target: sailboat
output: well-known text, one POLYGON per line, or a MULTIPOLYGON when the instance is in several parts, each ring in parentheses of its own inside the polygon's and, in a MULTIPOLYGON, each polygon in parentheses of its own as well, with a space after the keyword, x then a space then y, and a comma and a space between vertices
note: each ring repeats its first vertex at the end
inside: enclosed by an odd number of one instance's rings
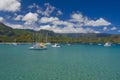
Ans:
POLYGON ((44 43, 38 43, 36 40, 36 43, 31 47, 28 48, 31 50, 47 50, 47 48, 44 43))
POLYGON ((15 38, 15 42, 14 42, 11 44, 16 46, 17 45, 16 40, 15 38))
POLYGON ((14 42, 11 44, 16 46, 18 44, 14 42))
POLYGON ((47 48, 44 43, 34 43, 36 44, 31 47, 28 49, 35 50, 46 50, 47 48))
POLYGON ((45 45, 50 45, 52 44, 48 42, 48 32, 46 35, 46 41, 45 45))

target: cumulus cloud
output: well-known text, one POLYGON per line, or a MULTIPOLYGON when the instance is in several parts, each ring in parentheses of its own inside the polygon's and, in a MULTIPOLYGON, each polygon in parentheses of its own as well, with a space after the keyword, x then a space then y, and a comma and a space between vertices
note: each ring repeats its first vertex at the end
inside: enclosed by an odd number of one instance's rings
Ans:
POLYGON ((62 28, 60 31, 59 29, 59 33, 90 33, 88 32, 93 33, 94 31, 94 30, 90 28, 84 28, 80 27, 78 28, 70 27, 66 27, 62 28))
POLYGON ((26 26, 27 25, 31 25, 35 23, 38 19, 38 14, 36 13, 32 13, 31 12, 27 13, 24 17, 23 15, 22 21, 25 21, 26 26))
POLYGON ((37 13, 42 15, 44 11, 42 7, 41 7, 35 3, 33 3, 33 4, 28 6, 28 10, 29 8, 31 12, 33 8, 35 10, 36 10, 37 13))
MULTIPOLYGON (((100 32, 91 27, 92 28, 88 27, 90 28, 86 27, 86 28, 83 26, 89 26, 85 24, 90 21, 92 21, 87 18, 89 17, 85 17, 80 13, 73 13, 75 14, 71 15, 71 19, 63 21, 64 20, 61 20, 57 17, 42 17, 39 22, 42 23, 48 24, 46 25, 41 25, 39 29, 42 29, 51 30, 58 33, 89 33, 87 32, 96 33, 100 33, 100 32)), ((104 21, 106 21, 102 19, 101 17, 100 19, 99 19, 93 22, 95 23, 90 25, 92 26, 103 26, 103 25, 104 21), (101 20, 103 20, 103 22, 103 23, 102 23, 98 25, 99 22, 102 22, 101 20)), ((103 27, 105 28, 102 30, 105 30, 106 29, 107 31, 107 27, 103 27)), ((105 26, 105 23, 104 25, 105 26)))
POLYGON ((42 23, 49 23, 60 20, 56 17, 42 17, 39 22, 42 23))
POLYGON ((32 9, 36 10, 36 12, 40 15, 48 17, 51 17, 49 16, 53 14, 57 16, 59 15, 62 15, 64 13, 62 11, 49 3, 44 3, 44 6, 42 7, 36 4, 37 3, 32 3, 34 4, 28 6, 28 10, 29 8, 31 12, 32 9))
POLYGON ((38 21, 41 23, 46 23, 44 24, 48 23, 56 26, 69 26, 70 27, 74 25, 73 23, 66 21, 61 20, 57 17, 43 17, 38 21))
POLYGON ((85 26, 107 26, 111 25, 111 23, 102 18, 100 18, 96 20, 88 20, 85 24, 85 26))
POLYGON ((5 23, 6 25, 14 29, 30 29, 34 30, 36 29, 32 26, 20 24, 17 24, 5 23))
POLYGON ((111 30, 116 30, 117 28, 116 27, 112 27, 111 30))
POLYGON ((71 15, 72 20, 71 18, 70 21, 75 22, 84 22, 85 21, 85 17, 80 13, 75 13, 71 15))
POLYGON ((108 29, 109 28, 105 27, 104 26, 103 31, 107 31, 108 29))
POLYGON ((6 23, 6 25, 14 29, 23 29, 23 25, 18 24, 14 24, 6 23))
MULTIPOLYGON (((98 29, 91 27, 87 27, 90 26, 104 26, 103 31, 107 31, 108 29, 108 27, 107 26, 111 24, 111 23, 107 21, 102 18, 100 18, 96 20, 92 20, 85 16, 84 16, 80 13, 76 13, 72 14, 70 19, 66 20, 61 20, 57 17, 47 16, 43 16, 39 19, 40 16, 36 13, 28 12, 30 13, 25 14, 24 16, 22 15, 16 15, 15 20, 21 20, 25 22, 23 25, 22 27, 21 25, 12 25, 14 29, 15 28, 23 28, 23 27, 24 25, 24 30, 25 29, 30 29, 39 30, 43 29, 47 30, 51 30, 58 33, 100 33, 100 32, 96 30, 98 29), (40 26, 35 24, 36 23, 40 24, 40 26)), ((115 26, 114 28, 111 28, 111 30, 115 30, 115 26)))
MULTIPOLYGON (((44 7, 41 7, 35 3, 34 3, 31 5, 27 7, 31 10, 30 11, 34 10, 34 14, 33 12, 29 12, 25 14, 20 15, 16 14, 13 15, 15 16, 14 19, 16 21, 21 21, 21 24, 7 24, 13 28, 24 29, 22 28, 27 29, 31 29, 38 30, 42 29, 51 30, 58 33, 99 33, 101 32, 97 31, 100 27, 97 26, 103 26, 103 31, 114 30, 116 30, 115 26, 110 29, 108 29, 108 26, 112 24, 103 18, 102 17, 95 20, 88 18, 90 17, 85 16, 81 13, 80 12, 74 13, 73 13, 69 16, 71 17, 66 20, 62 20, 58 17, 56 16, 61 15, 64 13, 59 9, 58 9, 50 4, 51 3, 46 3, 45 2, 44 7), (54 16, 52 16, 53 14, 54 16), (55 12, 55 15, 54 14, 55 12), (98 28, 95 28, 96 27, 98 28)), ((20 7, 21 5, 19 0, 0 0, 0 4, 2 3, 4 5, 0 5, 0 9, 0 10, 5 11, 10 11, 14 12, 20 10, 20 7), (5 7, 7 4, 8 6, 7 8, 5 7), (8 5, 9 3, 11 5, 8 5), (10 6, 15 6, 13 7, 10 6), (4 2, 6 3, 3 3, 4 2)), ((0 17, 0 21, 3 21, 3 18, 0 17)), ((12 16, 11 18, 13 18, 12 16)))
POLYGON ((42 25, 35 30, 42 30, 40 29, 47 30, 52 30, 52 27, 54 26, 46 25, 42 25))
POLYGON ((19 20, 22 20, 23 16, 24 15, 18 15, 13 19, 17 21, 19 20))
POLYGON ((43 25, 45 26, 41 26, 37 29, 39 30, 43 29, 47 30, 51 30, 57 33, 89 33, 87 32, 94 33, 99 33, 99 31, 95 31, 94 29, 88 28, 81 28, 83 27, 76 28, 67 26, 65 27, 58 27, 54 25, 53 26, 49 25, 43 25))
POLYGON ((20 10, 21 4, 19 0, 0 0, 0 11, 8 11, 15 12, 20 10))
POLYGON ((0 17, 0 22, 3 22, 4 20, 4 18, 2 17, 0 17))
POLYGON ((71 15, 71 19, 68 21, 73 22, 75 22, 83 25, 84 26, 94 26, 92 27, 96 26, 94 27, 101 26, 107 26, 111 25, 111 23, 102 18, 100 18, 96 20, 92 20, 85 16, 84 16, 80 13, 74 13, 71 15))
POLYGON ((58 26, 64 26, 73 27, 74 25, 74 24, 67 21, 57 20, 59 21, 53 21, 52 24, 58 26))
POLYGON ((52 14, 53 12, 55 9, 56 8, 48 3, 46 3, 43 5, 47 8, 46 9, 42 14, 45 16, 50 16, 51 12, 52 14))

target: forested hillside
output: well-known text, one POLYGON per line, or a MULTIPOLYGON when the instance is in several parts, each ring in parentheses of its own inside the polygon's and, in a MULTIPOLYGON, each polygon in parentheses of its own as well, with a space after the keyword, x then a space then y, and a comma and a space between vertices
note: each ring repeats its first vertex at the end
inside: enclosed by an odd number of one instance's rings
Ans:
POLYGON ((53 31, 44 30, 36 31, 27 29, 23 30, 25 29, 12 29, 11 27, 7 26, 2 23, 0 23, 0 42, 15 42, 13 41, 22 42, 47 42, 45 41, 50 42, 56 43, 54 42, 63 43, 106 43, 104 42, 110 41, 114 43, 119 43, 120 41, 120 35, 118 34, 111 34, 101 33, 97 34, 93 33, 85 33, 87 34, 79 33, 61 33, 63 34, 58 33, 54 33, 53 31))

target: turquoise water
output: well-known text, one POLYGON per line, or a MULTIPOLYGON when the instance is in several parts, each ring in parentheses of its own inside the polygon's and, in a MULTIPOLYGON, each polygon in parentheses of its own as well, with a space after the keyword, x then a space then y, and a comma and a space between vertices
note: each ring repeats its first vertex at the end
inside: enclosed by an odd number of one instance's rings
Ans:
POLYGON ((118 45, 114 45, 111 47, 107 47, 95 45, 90 45, 76 44, 68 46, 64 44, 63 44, 61 48, 55 48, 49 47, 48 50, 40 50, 42 51, 36 50, 31 50, 27 49, 32 45, 30 44, 23 44, 15 46, 13 45, 4 44, 0 44, 0 80, 120 80, 120 46, 118 45))

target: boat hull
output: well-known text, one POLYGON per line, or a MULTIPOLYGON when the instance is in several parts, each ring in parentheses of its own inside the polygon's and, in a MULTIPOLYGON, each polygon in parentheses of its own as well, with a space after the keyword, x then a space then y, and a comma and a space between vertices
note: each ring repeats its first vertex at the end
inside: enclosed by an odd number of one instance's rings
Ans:
POLYGON ((33 50, 47 50, 47 48, 41 48, 31 47, 28 49, 33 50))

